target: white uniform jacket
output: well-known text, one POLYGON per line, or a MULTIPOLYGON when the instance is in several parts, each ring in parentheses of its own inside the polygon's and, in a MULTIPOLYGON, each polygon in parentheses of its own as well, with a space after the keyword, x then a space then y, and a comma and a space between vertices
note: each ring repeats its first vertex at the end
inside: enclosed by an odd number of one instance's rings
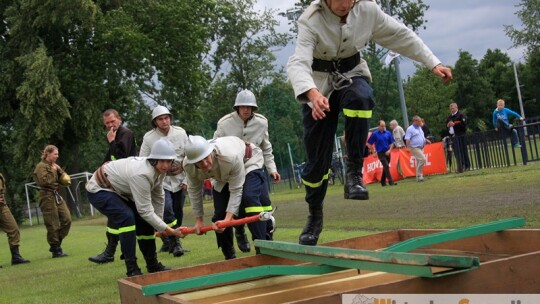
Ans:
POLYGON ((95 173, 86 185, 86 190, 91 193, 96 193, 102 190, 114 192, 123 197, 134 202, 137 210, 142 218, 158 231, 162 231, 167 228, 167 224, 162 220, 164 208, 164 199, 163 180, 166 174, 159 174, 146 158, 140 157, 130 157, 109 162, 104 165, 104 171, 113 189, 107 188, 103 188, 97 183, 95 173))
MULTIPOLYGON (((314 58, 330 61, 347 58, 357 53, 367 45, 370 40, 380 45, 424 64, 429 68, 435 67, 441 62, 414 32, 383 12, 376 2, 367 0, 357 2, 349 13, 345 24, 340 24, 340 18, 331 12, 324 0, 316 0, 307 8, 298 20, 298 34, 295 52, 289 59, 287 68, 288 76, 291 82, 298 101, 306 104, 309 100, 302 94, 310 89, 317 88, 324 96, 329 97, 333 90, 331 73, 312 71, 312 63, 314 58)), ((358 65, 343 75, 347 77, 360 76, 366 76, 371 82, 371 75, 366 62, 363 58, 358 65)))
POLYGON ((212 178, 212 183, 215 191, 221 192, 228 182, 230 195, 226 211, 238 215, 239 208, 241 202, 243 186, 246 174, 254 170, 263 168, 263 157, 261 149, 254 144, 250 144, 252 149, 252 157, 244 161, 246 146, 245 142, 238 137, 230 136, 213 139, 209 142, 215 147, 211 153, 213 167, 209 172, 205 172, 199 169, 193 164, 188 164, 184 159, 184 169, 186 173, 186 178, 188 186, 188 193, 195 218, 204 216, 202 190, 203 192, 203 181, 208 178, 212 178))
MULTIPOLYGON (((175 126, 171 126, 167 135, 163 134, 157 127, 147 132, 144 136, 140 151, 139 156, 146 157, 150 155, 152 146, 158 139, 164 138, 170 141, 175 149, 176 153, 176 157, 175 164, 181 165, 185 156, 184 148, 188 141, 188 137, 186 132, 183 128, 175 126)), ((172 192, 177 192, 181 190, 181 186, 185 178, 184 171, 176 175, 166 177, 163 183, 164 190, 165 189, 172 192)))
POLYGON ((240 138, 245 141, 252 143, 260 147, 263 153, 264 165, 270 174, 277 172, 277 168, 274 159, 272 145, 269 139, 268 126, 268 121, 266 117, 260 114, 256 113, 245 123, 236 111, 235 111, 226 115, 219 120, 217 125, 217 129, 214 134, 214 138, 229 136, 235 136, 240 138))

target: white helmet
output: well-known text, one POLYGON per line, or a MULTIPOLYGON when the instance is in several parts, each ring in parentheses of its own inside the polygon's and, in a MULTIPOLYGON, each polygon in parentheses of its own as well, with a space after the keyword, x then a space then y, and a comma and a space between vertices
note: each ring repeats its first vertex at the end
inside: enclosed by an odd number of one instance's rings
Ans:
POLYGON ((250 106, 256 108, 254 109, 258 109, 257 103, 256 100, 254 93, 249 90, 245 89, 245 90, 240 91, 237 95, 233 109, 237 110, 237 107, 242 106, 250 106))
POLYGON ((193 164, 198 162, 207 157, 212 151, 214 147, 213 144, 211 144, 205 139, 201 136, 196 136, 190 135, 187 145, 185 147, 185 156, 187 164, 193 164))
POLYGON ((166 107, 159 105, 153 109, 152 114, 152 120, 153 120, 157 117, 163 115, 167 115, 165 114, 172 116, 172 115, 169 110, 166 107))
POLYGON ((172 160, 176 159, 176 153, 172 143, 168 140, 164 138, 162 138, 158 140, 152 145, 150 156, 149 154, 148 159, 161 160, 172 160))

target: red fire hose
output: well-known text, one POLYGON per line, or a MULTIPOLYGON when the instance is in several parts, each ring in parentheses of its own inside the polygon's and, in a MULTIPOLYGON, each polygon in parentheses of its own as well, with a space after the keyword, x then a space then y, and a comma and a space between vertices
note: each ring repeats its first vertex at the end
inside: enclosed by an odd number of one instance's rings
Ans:
MULTIPOLYGON (((215 224, 219 229, 224 228, 246 224, 258 221, 268 221, 268 220, 272 221, 273 230, 275 230, 276 225, 275 224, 275 220, 273 216, 273 211, 271 212, 262 212, 258 214, 243 218, 229 221, 217 221, 215 224)), ((186 227, 180 227, 176 230, 180 230, 183 235, 194 234, 197 232, 194 228, 186 227)), ((200 233, 205 233, 214 230, 214 225, 208 225, 200 228, 200 233)), ((163 232, 156 232, 156 237, 166 236, 167 234, 163 232)))

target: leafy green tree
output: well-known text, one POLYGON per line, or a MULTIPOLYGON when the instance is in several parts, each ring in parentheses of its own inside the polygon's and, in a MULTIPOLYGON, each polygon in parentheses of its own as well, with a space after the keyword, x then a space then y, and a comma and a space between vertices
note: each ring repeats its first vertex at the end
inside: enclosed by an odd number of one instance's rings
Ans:
POLYGON ((264 83, 269 81, 274 75, 274 65, 275 57, 272 51, 277 48, 285 46, 290 39, 290 35, 276 32, 277 22, 273 16, 273 11, 267 10, 260 12, 253 11, 254 0, 231 0, 220 2, 223 6, 223 14, 213 20, 212 27, 217 29, 215 43, 215 50, 209 53, 209 60, 212 64, 212 75, 213 81, 205 97, 201 110, 205 121, 200 132, 212 136, 219 118, 230 112, 238 92, 242 89, 249 89, 258 95, 264 83))
POLYGON ((407 102, 407 107, 409 115, 418 115, 424 119, 427 125, 434 136, 439 139, 447 135, 446 120, 449 114, 448 107, 454 95, 457 86, 455 82, 447 84, 442 83, 439 77, 433 74, 431 70, 424 67, 418 66, 414 75, 409 79, 405 85, 405 95, 407 102))
POLYGON ((226 73, 228 81, 239 89, 245 88, 255 91, 259 91, 264 81, 270 77, 274 69, 273 63, 276 59, 272 51, 277 48, 284 47, 291 38, 289 34, 277 33, 278 22, 273 16, 273 10, 265 10, 259 13, 252 10, 255 0, 229 0, 223 1, 224 15, 217 19, 214 26, 217 30, 216 49, 211 55, 210 60, 214 68, 213 75, 223 77, 226 73))
POLYGON ((540 86, 538 85, 540 82, 540 73, 538 68, 540 65, 540 49, 529 52, 526 58, 526 64, 517 66, 520 84, 523 84, 522 91, 523 101, 526 117, 536 117, 540 116, 540 86))
POLYGON ((521 8, 515 14, 519 17, 524 27, 520 30, 513 25, 505 25, 505 32, 512 40, 515 46, 525 46, 529 52, 536 51, 540 48, 540 1, 536 0, 521 0, 519 4, 515 6, 521 8))
MULTIPOLYGON (((509 57, 499 49, 492 50, 488 49, 484 57, 480 60, 478 68, 479 70, 479 74, 488 81, 496 99, 504 98, 507 102, 512 103, 512 99, 516 99, 514 76, 512 64, 509 57)), ((492 101, 493 109, 496 105, 495 100, 492 101)))
POLYGON ((481 130, 490 125, 493 100, 496 98, 487 79, 480 74, 477 60, 473 59, 471 53, 464 51, 460 51, 458 60, 453 71, 454 79, 457 85, 454 100, 458 105, 461 111, 467 115, 468 119, 468 131, 476 131, 481 130))

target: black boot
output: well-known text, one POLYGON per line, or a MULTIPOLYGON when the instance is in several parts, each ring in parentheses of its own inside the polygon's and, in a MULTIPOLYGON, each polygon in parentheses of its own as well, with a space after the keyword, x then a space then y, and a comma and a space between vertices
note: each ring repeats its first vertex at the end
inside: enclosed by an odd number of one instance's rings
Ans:
POLYGON ((149 273, 160 272, 162 271, 171 270, 171 268, 167 267, 160 263, 157 259, 157 255, 155 254, 152 256, 146 256, 144 257, 147 265, 147 269, 149 273))
POLYGON ((173 254, 174 257, 179 257, 183 255, 184 254, 184 250, 181 246, 181 244, 179 238, 173 235, 171 236, 169 236, 169 245, 170 243, 169 253, 173 254))
POLYGON ((234 247, 234 236, 233 227, 228 227, 221 233, 217 233, 216 231, 216 238, 218 247, 221 248, 223 254, 226 260, 232 259, 236 258, 236 255, 234 247))
POLYGON ((243 252, 248 253, 246 252, 250 252, 251 247, 247 236, 245 232, 245 225, 235 226, 235 235, 237 243, 238 248, 243 252))
POLYGON ((224 255, 225 259, 226 260, 235 259, 236 257, 235 251, 234 247, 221 247, 223 255, 224 255))
POLYGON ((160 248, 159 252, 169 252, 171 248, 170 245, 169 238, 165 236, 166 237, 161 237, 161 238, 163 242, 162 247, 160 248))
POLYGON ((306 224, 299 238, 299 244, 304 245, 308 245, 313 246, 317 244, 319 236, 323 229, 323 211, 322 206, 313 207, 309 206, 309 213, 306 224))
POLYGON ((129 277, 135 276, 142 275, 141 269, 139 267, 136 260, 138 259, 134 258, 132 259, 127 259, 125 260, 126 270, 127 270, 126 275, 129 277))
POLYGON ((64 252, 63 251, 60 245, 51 245, 49 250, 52 254, 52 258, 59 258, 68 256, 68 254, 64 252))
POLYGON ((347 173, 347 181, 344 187, 344 199, 364 200, 369 200, 369 195, 368 191, 365 187, 362 178, 361 174, 354 172, 350 172, 352 173, 347 173))
POLYGON ((30 261, 25 259, 20 255, 19 250, 19 246, 11 246, 10 249, 12 257, 11 264, 14 265, 28 263, 30 263, 30 261))
POLYGON ((114 261, 114 257, 119 240, 119 236, 118 235, 107 232, 106 234, 108 242, 103 252, 95 256, 89 257, 88 260, 92 262, 100 264, 105 263, 112 262, 114 261))

